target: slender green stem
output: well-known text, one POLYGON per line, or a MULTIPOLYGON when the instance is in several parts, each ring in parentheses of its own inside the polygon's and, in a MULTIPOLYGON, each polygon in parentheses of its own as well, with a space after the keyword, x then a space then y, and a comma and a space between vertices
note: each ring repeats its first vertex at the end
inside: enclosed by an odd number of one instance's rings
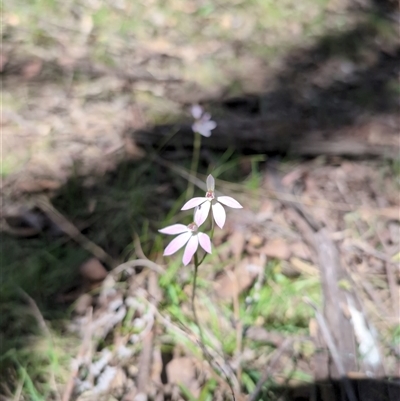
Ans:
MULTIPOLYGON (((196 177, 197 175, 198 166, 199 162, 199 156, 201 145, 201 135, 195 131, 194 136, 194 143, 192 159, 191 167, 190 172, 193 177, 196 177)), ((187 199, 189 199, 193 197, 194 189, 194 183, 191 181, 189 181, 187 191, 187 199)))
MULTIPOLYGON (((195 264, 193 283, 193 288, 191 300, 193 314, 196 326, 198 327, 200 340, 200 345, 202 352, 203 356, 210 364, 212 367, 213 363, 212 357, 209 353, 206 348, 203 335, 203 332, 199 322, 195 305, 195 294, 197 283, 198 268, 204 260, 206 253, 203 257, 200 262, 198 259, 197 251, 194 256, 194 266, 195 264)), ((229 379, 227 375, 219 365, 217 361, 214 361, 214 365, 215 363, 225 377, 228 385, 230 389, 233 401, 236 401, 235 393, 229 379)), ((211 239, 213 235, 214 225, 212 228, 211 239)))
POLYGON ((198 260, 198 258, 197 251, 194 256, 194 263, 195 267, 194 272, 193 284, 192 299, 191 297, 192 308, 195 316, 196 322, 197 326, 198 325, 197 318, 196 316, 194 303, 195 297, 196 286, 197 282, 198 268, 200 264, 198 260))
POLYGON ((193 314, 196 326, 198 327, 200 339, 200 344, 204 358, 207 359, 207 351, 205 350, 205 346, 202 329, 199 323, 199 322, 195 305, 195 294, 197 282, 198 268, 202 261, 199 263, 197 252, 196 252, 194 256, 194 263, 195 267, 194 269, 193 288, 191 301, 193 314))

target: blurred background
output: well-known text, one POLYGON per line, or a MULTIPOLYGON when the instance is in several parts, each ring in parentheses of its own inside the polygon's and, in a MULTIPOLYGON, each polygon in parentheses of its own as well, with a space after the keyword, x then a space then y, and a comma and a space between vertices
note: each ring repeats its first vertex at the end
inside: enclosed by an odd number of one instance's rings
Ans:
POLYGON ((113 0, 4 0, 2 7, 2 42, 0 58, 2 108, 0 314, 0 393, 3 400, 231 400, 231 387, 237 400, 396 400, 399 392, 400 184, 399 135, 400 11, 395 0, 216 0, 113 0), (157 230, 173 223, 190 222, 191 216, 181 211, 189 181, 195 186, 195 196, 203 196, 205 178, 210 172, 217 179, 217 190, 242 202, 243 211, 228 210, 227 225, 213 235, 214 250, 200 268, 196 303, 208 356, 204 356, 191 307, 193 269, 182 265, 180 257, 162 258, 167 239, 157 230), (200 103, 218 125, 209 138, 202 138, 198 175, 190 173, 193 148, 190 106, 200 103), (125 269, 116 267, 127 261, 137 261, 125 269))

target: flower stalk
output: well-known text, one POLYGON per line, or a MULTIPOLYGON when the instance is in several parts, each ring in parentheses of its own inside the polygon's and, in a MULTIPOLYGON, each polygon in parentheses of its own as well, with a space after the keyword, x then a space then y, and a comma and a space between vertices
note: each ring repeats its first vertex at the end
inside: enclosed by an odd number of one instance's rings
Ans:
MULTIPOLYGON (((194 132, 194 143, 192 159, 190 173, 192 177, 196 178, 197 174, 201 144, 201 136, 198 132, 194 132)), ((194 180, 188 182, 188 185, 186 193, 187 195, 186 199, 188 199, 192 198, 194 191, 194 180)))

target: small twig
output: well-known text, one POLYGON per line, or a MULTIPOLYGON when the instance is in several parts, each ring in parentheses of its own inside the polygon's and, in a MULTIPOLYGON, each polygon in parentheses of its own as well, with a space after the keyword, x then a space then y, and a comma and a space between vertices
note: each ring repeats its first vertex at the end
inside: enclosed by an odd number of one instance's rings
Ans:
MULTIPOLYGON (((396 265, 396 263, 391 260, 390 257, 383 253, 376 250, 369 245, 361 241, 352 239, 354 240, 349 240, 349 244, 352 245, 367 254, 383 261, 387 263, 387 264, 391 264, 396 265)), ((385 248, 385 244, 382 243, 382 244, 385 248)))
POLYGON ((323 316, 319 311, 316 305, 312 301, 310 298, 304 297, 303 299, 305 303, 312 307, 314 310, 317 321, 321 330, 322 335, 329 350, 338 372, 342 380, 347 394, 350 401, 358 401, 356 396, 349 380, 347 377, 345 369, 343 364, 340 358, 339 353, 327 325, 323 316))
POLYGON ((155 272, 161 275, 165 273, 165 271, 163 267, 148 259, 138 259, 134 260, 128 261, 116 267, 112 270, 113 275, 117 275, 121 273, 125 270, 129 271, 136 267, 142 266, 146 267, 155 272))
POLYGON ((134 243, 135 251, 137 256, 142 259, 149 260, 145 254, 144 253, 141 244, 139 235, 136 232, 134 235, 134 243))
POLYGON ((46 215, 72 239, 76 241, 80 245, 89 252, 93 254, 95 257, 111 266, 112 267, 116 265, 115 260, 99 246, 93 242, 81 233, 80 230, 58 211, 56 210, 47 197, 43 196, 37 198, 36 206, 42 210, 46 215))
POLYGON ((257 401, 260 393, 264 384, 268 381, 275 367, 282 355, 289 347, 292 343, 293 339, 285 339, 281 346, 275 351, 271 360, 261 378, 259 379, 253 392, 248 399, 248 401, 257 401))
POLYGON ((35 317, 41 329, 45 334, 48 338, 52 338, 50 331, 46 324, 42 315, 36 303, 22 288, 18 287, 18 291, 20 294, 27 302, 30 306, 35 317))

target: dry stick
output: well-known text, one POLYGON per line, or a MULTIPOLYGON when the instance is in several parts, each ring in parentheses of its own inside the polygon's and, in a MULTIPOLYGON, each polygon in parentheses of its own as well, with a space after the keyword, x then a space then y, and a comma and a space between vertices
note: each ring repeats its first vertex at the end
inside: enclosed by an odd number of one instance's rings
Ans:
POLYGON ((151 260, 145 255, 141 246, 140 238, 138 234, 136 232, 134 235, 134 244, 136 255, 141 259, 151 260))
POLYGON ((357 398, 355 394, 352 386, 348 378, 343 364, 339 356, 339 353, 327 325, 323 316, 319 311, 316 305, 312 301, 310 298, 304 297, 303 299, 305 303, 312 307, 314 309, 316 318, 320 328, 325 341, 327 345, 333 360, 344 384, 345 390, 350 401, 357 401, 357 398))
POLYGON ((116 267, 112 270, 113 275, 117 275, 123 272, 124 270, 129 271, 136 267, 144 266, 157 273, 161 275, 165 273, 165 271, 163 267, 152 261, 148 259, 136 259, 138 260, 134 260, 128 261, 116 267))
POLYGON ((108 254, 99 246, 90 240, 80 232, 81 231, 59 212, 57 211, 46 196, 38 197, 36 201, 36 205, 58 226, 68 235, 80 245, 89 252, 93 254, 95 257, 111 266, 112 267, 116 265, 116 263, 112 257, 108 254))
POLYGON ((282 355, 291 344, 293 340, 291 339, 285 339, 281 346, 274 352, 274 355, 271 361, 268 365, 264 373, 257 383, 255 389, 247 401, 257 401, 260 392, 261 392, 262 388, 265 383, 270 377, 275 367, 279 360, 282 355))
MULTIPOLYGON (((36 303, 22 288, 18 287, 18 291, 23 298, 28 302, 37 321, 41 329, 53 346, 53 339, 50 331, 46 324, 44 319, 36 303)), ((54 392, 58 400, 62 400, 59 393, 58 394, 56 382, 53 370, 52 369, 50 375, 51 379, 51 383, 54 392)))
POLYGON ((23 298, 28 302, 37 321, 38 322, 41 329, 46 335, 47 337, 51 339, 52 337, 49 329, 46 324, 42 315, 38 307, 35 302, 22 288, 18 287, 18 291, 23 298))
MULTIPOLYGON (((389 257, 382 252, 377 251, 367 244, 363 242, 356 240, 352 240, 354 241, 350 241, 350 245, 352 245, 367 254, 383 261, 390 264, 396 265, 396 263, 389 258, 391 257, 389 257)), ((382 244, 386 249, 386 244, 382 243, 382 244)), ((379 234, 378 233, 378 237, 380 237, 379 234)), ((381 238, 380 238, 381 242, 382 242, 381 238)))

